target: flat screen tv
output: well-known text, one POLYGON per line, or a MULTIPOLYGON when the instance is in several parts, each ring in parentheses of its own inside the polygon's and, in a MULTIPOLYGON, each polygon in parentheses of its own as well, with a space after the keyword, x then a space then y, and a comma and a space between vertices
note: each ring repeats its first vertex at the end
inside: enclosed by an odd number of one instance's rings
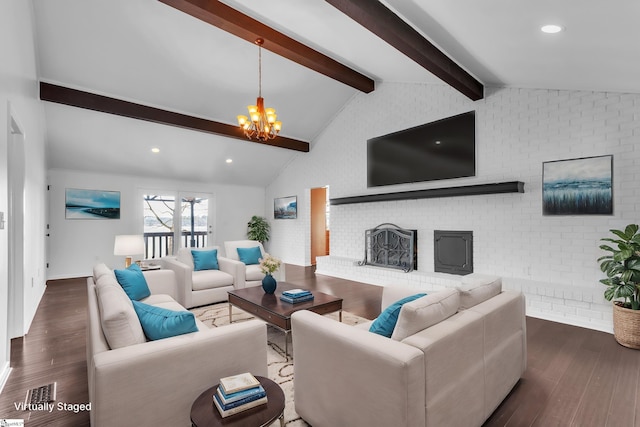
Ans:
POLYGON ((475 110, 462 114, 367 140, 367 186, 371 187, 475 176, 475 110))

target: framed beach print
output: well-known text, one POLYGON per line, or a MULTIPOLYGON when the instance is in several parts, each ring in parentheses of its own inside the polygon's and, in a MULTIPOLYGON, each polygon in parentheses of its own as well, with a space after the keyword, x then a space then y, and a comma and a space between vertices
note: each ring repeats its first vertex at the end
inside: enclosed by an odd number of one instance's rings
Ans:
POLYGON ((274 219, 297 219, 297 196, 288 196, 290 197, 274 198, 274 219))
POLYGON ((543 215, 613 215, 612 172, 613 155, 543 162, 543 215))
POLYGON ((73 189, 67 188, 65 191, 65 219, 120 219, 120 191, 89 190, 83 189, 73 189))

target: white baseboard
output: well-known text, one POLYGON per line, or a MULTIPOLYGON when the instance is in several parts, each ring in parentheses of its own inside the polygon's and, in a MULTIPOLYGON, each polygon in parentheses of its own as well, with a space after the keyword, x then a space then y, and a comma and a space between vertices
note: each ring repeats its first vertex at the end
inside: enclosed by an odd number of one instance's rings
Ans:
POLYGON ((0 395, 10 375, 12 369, 10 367, 9 362, 5 362, 4 366, 0 369, 0 395))
POLYGON ((74 273, 58 274, 52 275, 48 275, 46 279, 47 281, 52 280, 74 279, 79 278, 85 278, 91 276, 91 274, 87 274, 87 272, 78 272, 74 273))

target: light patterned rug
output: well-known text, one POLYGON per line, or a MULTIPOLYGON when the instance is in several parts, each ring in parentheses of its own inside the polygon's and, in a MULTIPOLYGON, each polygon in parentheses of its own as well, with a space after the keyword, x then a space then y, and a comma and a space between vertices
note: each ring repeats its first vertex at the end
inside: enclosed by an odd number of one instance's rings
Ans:
MULTIPOLYGON (((291 341, 289 345, 289 357, 285 356, 285 334, 280 330, 267 324, 268 344, 267 354, 268 362, 268 372, 270 379, 278 383, 285 393, 285 424, 290 427, 302 427, 309 425, 295 412, 293 386, 293 362, 291 341)), ((189 310, 201 321, 209 327, 220 327, 229 324, 229 304, 225 302, 197 308, 189 310)), ((233 306, 232 318, 234 323, 249 320, 255 317, 240 309, 233 306)), ((366 319, 343 311, 342 316, 343 323, 353 325, 369 321, 366 319)), ((338 313, 332 313, 325 316, 338 320, 338 313)), ((277 421, 274 425, 279 425, 277 421)))

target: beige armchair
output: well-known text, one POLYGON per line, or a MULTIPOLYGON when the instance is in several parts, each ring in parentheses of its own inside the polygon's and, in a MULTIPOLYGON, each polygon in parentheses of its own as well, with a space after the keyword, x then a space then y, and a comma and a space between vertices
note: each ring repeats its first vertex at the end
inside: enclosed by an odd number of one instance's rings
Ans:
MULTIPOLYGON (((243 264, 244 266, 242 274, 236 277, 237 282, 236 285, 237 288, 251 287, 260 285, 264 275, 261 271, 258 264, 243 264)), ((237 241, 228 241, 224 242, 225 250, 225 256, 229 259, 240 262, 240 258, 237 249, 242 248, 246 249, 258 247, 262 256, 264 256, 265 252, 263 245, 259 241, 249 240, 241 240, 237 241)))
POLYGON ((215 246, 204 248, 180 248, 175 256, 164 257, 160 259, 162 266, 175 272, 178 284, 178 302, 187 308, 195 307, 228 300, 228 291, 240 287, 238 279, 244 284, 245 267, 243 263, 223 257, 219 248, 215 246), (214 249, 218 250, 218 270, 205 270, 195 271, 193 257, 191 251, 209 251, 214 249))

